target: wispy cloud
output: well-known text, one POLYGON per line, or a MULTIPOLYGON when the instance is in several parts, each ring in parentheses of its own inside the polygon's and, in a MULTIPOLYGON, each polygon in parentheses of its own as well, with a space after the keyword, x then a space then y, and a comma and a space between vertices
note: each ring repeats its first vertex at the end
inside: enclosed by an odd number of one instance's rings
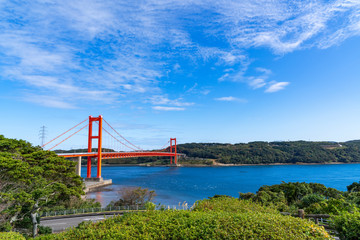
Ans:
POLYGON ((231 96, 226 96, 228 97, 223 97, 215 98, 214 100, 218 101, 233 102, 240 102, 245 103, 248 101, 245 99, 239 98, 231 96))
POLYGON ((250 79, 249 80, 249 85, 254 89, 260 88, 265 86, 266 84, 265 80, 261 78, 252 78, 250 79))
POLYGON ((267 1, 231 1, 227 4, 217 4, 218 9, 217 12, 221 13, 217 20, 229 26, 227 36, 230 42, 240 47, 261 46, 265 46, 269 47, 278 53, 285 53, 293 51, 300 48, 315 46, 322 47, 322 43, 328 41, 328 37, 340 29, 352 29, 344 34, 343 38, 338 38, 339 42, 355 34, 360 34, 352 27, 359 23, 359 16, 360 2, 355 0, 351 1, 340 1, 316 2, 308 0, 306 1, 291 2, 267 1), (331 24, 339 18, 345 20, 340 23, 331 24))
POLYGON ((265 91, 265 92, 270 93, 276 92, 281 90, 285 89, 285 87, 289 85, 289 82, 271 82, 265 91))
POLYGON ((160 95, 150 96, 149 102, 154 105, 169 105, 181 107, 190 106, 194 105, 194 103, 192 102, 184 102, 182 98, 174 99, 172 100, 165 96, 160 95))
POLYGON ((184 111, 185 109, 186 108, 178 107, 174 107, 158 106, 153 106, 152 109, 160 111, 184 111))
POLYGON ((46 107, 64 109, 75 109, 78 108, 74 105, 70 103, 64 101, 56 97, 52 96, 48 96, 32 95, 27 95, 22 98, 22 99, 27 102, 30 102, 38 104, 46 107))

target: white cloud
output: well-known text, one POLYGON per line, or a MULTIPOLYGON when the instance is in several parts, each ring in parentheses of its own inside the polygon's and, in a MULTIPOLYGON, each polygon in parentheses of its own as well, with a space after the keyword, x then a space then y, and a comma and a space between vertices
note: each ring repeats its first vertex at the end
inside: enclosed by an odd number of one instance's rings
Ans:
POLYGON ((152 109, 160 111, 183 111, 186 109, 184 108, 178 107, 174 107, 158 106, 153 106, 152 109))
POLYGON ((198 83, 194 83, 194 85, 188 89, 187 88, 186 93, 192 93, 196 92, 196 89, 198 85, 198 83))
POLYGON ((289 82, 273 82, 269 84, 271 85, 266 88, 265 92, 269 93, 276 92, 282 90, 287 86, 289 85, 289 82))
POLYGON ((271 82, 267 79, 269 79, 272 73, 273 72, 269 69, 263 68, 255 68, 256 72, 251 76, 247 76, 245 75, 246 69, 236 71, 233 69, 228 69, 224 72, 227 72, 219 78, 218 81, 225 81, 227 80, 237 82, 243 82, 248 84, 252 89, 256 89, 261 88, 266 86, 271 82))
POLYGON ((229 73, 225 73, 225 74, 218 78, 219 83, 220 82, 224 81, 228 79, 230 75, 229 73))
POLYGON ((184 102, 182 98, 180 98, 172 100, 165 96, 160 95, 156 95, 149 98, 149 102, 154 105, 170 105, 179 107, 190 106, 194 105, 194 103, 192 102, 184 102))
POLYGON ((260 88, 265 86, 266 84, 265 80, 261 78, 255 78, 253 79, 249 79, 249 85, 254 89, 260 88))
POLYGON ((231 96, 227 96, 229 97, 225 97, 215 98, 215 100, 219 101, 234 102, 240 102, 244 103, 248 101, 247 100, 239 98, 238 98, 231 96))
MULTIPOLYGON (((303 47, 316 46, 321 47, 323 42, 328 40, 328 37, 339 29, 348 28, 355 22, 359 23, 358 14, 360 7, 360 1, 342 1, 316 2, 310 0, 306 1, 290 2, 268 1, 230 1, 226 4, 217 4, 217 11, 221 15, 215 20, 228 25, 227 37, 231 43, 239 47, 264 46, 269 47, 279 54, 290 52, 303 47), (344 19, 341 23, 331 24, 337 19, 344 19)), ((344 39, 351 37, 354 31, 350 31, 345 34, 344 39)), ((342 41, 342 39, 337 40, 342 41)))
POLYGON ((211 91, 208 89, 203 89, 205 90, 201 90, 200 93, 203 95, 208 95, 211 91))
POLYGON ((181 69, 181 68, 180 64, 176 63, 175 65, 174 63, 173 69, 176 71, 180 69, 181 69))
POLYGON ((70 103, 64 101, 52 96, 47 96, 33 95, 30 95, 23 97, 23 100, 29 102, 35 103, 46 107, 56 108, 63 109, 74 109, 78 108, 74 105, 70 103))
POLYGON ((258 66, 255 70, 259 72, 265 73, 264 74, 264 75, 268 76, 273 73, 272 72, 270 69, 268 69, 259 67, 258 66))

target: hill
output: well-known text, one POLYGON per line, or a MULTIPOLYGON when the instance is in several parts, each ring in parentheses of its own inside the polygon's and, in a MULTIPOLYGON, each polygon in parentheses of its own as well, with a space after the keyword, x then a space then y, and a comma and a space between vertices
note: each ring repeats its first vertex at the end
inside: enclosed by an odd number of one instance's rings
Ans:
MULTIPOLYGON (((345 142, 332 142, 324 141, 320 142, 304 141, 282 141, 270 142, 258 141, 254 142, 233 144, 213 143, 187 143, 178 145, 178 152, 186 154, 186 158, 181 159, 181 164, 196 164, 211 165, 215 163, 226 164, 291 164, 302 163, 306 164, 323 163, 351 163, 360 162, 360 140, 353 140, 345 142)), ((102 161, 106 164, 143 164, 160 165, 169 163, 169 157, 149 157, 148 158, 108 159, 102 161)), ((58 150, 55 152, 68 152, 70 151, 58 150)), ((114 150, 108 149, 104 150, 108 152, 114 150)), ((83 151, 79 149, 73 151, 83 151)))
POLYGON ((229 164, 265 164, 284 163, 288 164, 301 163, 330 163, 337 162, 341 163, 360 162, 360 141, 356 140, 342 143, 332 142, 289 141, 285 142, 277 141, 279 142, 254 142, 235 144, 203 143, 194 143, 182 144, 178 146, 178 152, 185 153, 188 158, 196 158, 213 159, 220 163, 229 164))

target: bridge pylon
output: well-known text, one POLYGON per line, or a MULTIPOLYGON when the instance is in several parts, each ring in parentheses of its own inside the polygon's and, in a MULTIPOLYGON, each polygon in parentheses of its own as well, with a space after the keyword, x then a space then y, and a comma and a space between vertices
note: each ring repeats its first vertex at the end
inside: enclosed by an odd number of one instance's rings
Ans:
MULTIPOLYGON (((101 172, 102 152, 102 122, 103 118, 100 114, 98 117, 95 117, 89 116, 89 121, 88 142, 88 153, 92 153, 92 141, 93 139, 97 139, 98 146, 97 147, 98 150, 97 155, 97 174, 96 178, 101 178, 101 172), (97 135, 93 135, 93 122, 98 122, 98 133, 97 135)), ((91 178, 91 161, 92 157, 88 155, 87 166, 87 178, 91 178)))
MULTIPOLYGON (((174 158, 174 162, 176 166, 177 164, 177 145, 176 138, 170 138, 170 153, 174 153, 173 152, 175 153, 174 158)), ((170 163, 172 166, 173 162, 173 156, 170 156, 170 163)))

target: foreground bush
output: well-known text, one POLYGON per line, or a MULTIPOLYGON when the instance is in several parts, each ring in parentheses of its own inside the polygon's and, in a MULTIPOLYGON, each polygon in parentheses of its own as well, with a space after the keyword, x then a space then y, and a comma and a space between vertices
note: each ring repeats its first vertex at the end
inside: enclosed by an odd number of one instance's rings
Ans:
POLYGON ((21 234, 14 232, 0 232, 0 240, 25 240, 25 236, 24 238, 21 234))
POLYGON ((360 239, 360 213, 358 212, 350 213, 346 212, 342 212, 341 214, 334 216, 332 216, 331 221, 331 225, 338 233, 339 238, 342 239, 351 240, 355 240, 360 239))
POLYGON ((263 207, 249 201, 243 202, 236 199, 222 199, 205 200, 200 202, 194 211, 149 211, 136 214, 127 214, 121 217, 115 217, 96 223, 83 223, 79 227, 60 234, 39 237, 39 239, 330 239, 328 234, 324 229, 304 220, 274 213, 272 209, 263 209, 263 207), (234 203, 234 207, 230 209, 231 203, 234 203), (262 212, 256 212, 260 209, 265 210, 262 212), (221 206, 230 206, 225 208, 221 206))
POLYGON ((222 197, 218 198, 214 198, 197 201, 195 206, 192 211, 200 211, 204 212, 211 211, 221 211, 241 213, 251 212, 274 213, 274 214, 279 212, 273 208, 263 206, 259 204, 253 202, 249 200, 242 200, 236 199, 232 197, 222 197))

